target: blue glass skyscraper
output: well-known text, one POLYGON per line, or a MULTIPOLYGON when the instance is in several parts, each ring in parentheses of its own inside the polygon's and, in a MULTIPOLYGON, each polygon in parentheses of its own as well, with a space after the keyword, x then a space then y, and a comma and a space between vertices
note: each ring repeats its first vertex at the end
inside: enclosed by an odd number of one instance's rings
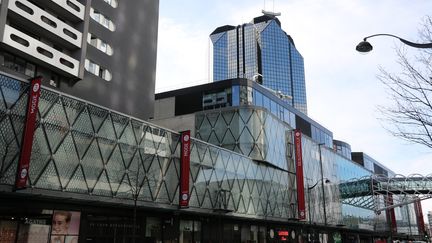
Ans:
POLYGON ((304 64, 303 58, 296 48, 293 40, 286 32, 282 30, 280 21, 275 16, 269 15, 264 15, 253 19, 251 23, 235 26, 228 25, 219 27, 211 33, 210 37, 213 45, 213 81, 217 81, 234 78, 247 78, 252 80, 256 80, 264 86, 276 91, 292 97, 288 102, 297 109, 307 115, 306 89, 305 85, 304 64))

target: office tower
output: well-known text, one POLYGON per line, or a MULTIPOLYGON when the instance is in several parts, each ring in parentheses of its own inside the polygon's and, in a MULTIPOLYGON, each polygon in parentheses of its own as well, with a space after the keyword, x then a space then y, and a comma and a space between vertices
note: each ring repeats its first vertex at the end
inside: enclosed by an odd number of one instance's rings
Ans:
POLYGON ((137 1, 132 4, 115 0, 54 0, 40 1, 18 0, 2 0, 1 4, 0 25, 0 71, 4 74, 22 79, 26 79, 41 75, 43 79, 42 84, 51 88, 102 106, 144 119, 151 117, 153 112, 158 14, 158 1, 137 1))
POLYGON ((281 27, 281 22, 273 15, 268 14, 254 18, 251 23, 234 26, 227 25, 216 28, 210 35, 213 46, 213 80, 216 81, 235 78, 245 78, 256 81, 277 93, 282 97, 288 97, 292 99, 284 99, 297 109, 306 114, 307 114, 307 106, 303 57, 296 48, 293 40, 281 27))

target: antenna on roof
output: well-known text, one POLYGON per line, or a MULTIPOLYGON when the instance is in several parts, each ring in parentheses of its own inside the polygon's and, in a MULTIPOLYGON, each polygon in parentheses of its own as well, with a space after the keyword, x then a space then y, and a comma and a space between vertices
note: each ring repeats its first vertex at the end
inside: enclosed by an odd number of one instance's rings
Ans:
POLYGON ((282 14, 279 12, 274 12, 263 10, 262 9, 262 13, 265 15, 274 17, 279 16, 282 14))
POLYGON ((265 10, 266 6, 266 0, 264 0, 264 9, 262 11, 263 14, 269 16, 274 17, 279 16, 282 14, 279 12, 274 12, 274 0, 273 1, 273 11, 267 11, 265 10))

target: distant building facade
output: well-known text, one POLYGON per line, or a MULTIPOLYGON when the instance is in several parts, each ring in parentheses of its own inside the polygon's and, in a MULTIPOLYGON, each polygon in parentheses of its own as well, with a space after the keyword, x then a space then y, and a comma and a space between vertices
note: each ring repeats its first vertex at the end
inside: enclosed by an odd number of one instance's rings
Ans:
POLYGON ((249 23, 236 26, 222 26, 215 29, 210 36, 213 46, 213 82, 217 81, 236 78, 246 78, 251 80, 255 80, 262 85, 282 94, 293 98, 286 101, 300 111, 307 114, 307 105, 305 81, 304 64, 303 58, 300 53, 296 48, 293 39, 286 32, 282 30, 280 21, 276 17, 269 15, 265 15, 255 18, 249 23))

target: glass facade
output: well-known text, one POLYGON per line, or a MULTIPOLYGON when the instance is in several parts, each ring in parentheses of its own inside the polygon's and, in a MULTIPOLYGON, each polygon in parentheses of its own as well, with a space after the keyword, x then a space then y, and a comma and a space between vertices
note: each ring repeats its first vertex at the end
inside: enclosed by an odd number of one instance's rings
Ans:
POLYGON ((304 67, 303 58, 296 48, 291 38, 281 29, 281 25, 278 19, 265 16, 254 19, 252 23, 242 25, 237 27, 225 28, 221 27, 217 29, 210 35, 213 45, 213 80, 216 81, 235 78, 246 78, 252 80, 256 80, 266 87, 278 92, 291 96, 292 100, 285 101, 307 115, 307 106, 304 67), (263 75, 258 77, 258 74, 263 75))
MULTIPOLYGON (((352 159, 351 154, 351 147, 349 144, 342 141, 337 140, 333 140, 333 150, 337 153, 351 160, 352 159)), ((365 165, 364 167, 366 167, 365 165)))
MULTIPOLYGON (((248 87, 242 86, 241 89, 248 89, 248 91, 242 93, 248 95, 248 97, 243 99, 245 102, 241 103, 241 105, 253 105, 265 108, 271 113, 279 119, 283 121, 293 128, 299 128, 301 124, 297 124, 296 119, 297 114, 290 110, 289 105, 284 101, 274 95, 267 95, 263 92, 254 87, 248 87)), ((310 127, 310 137, 319 143, 324 143, 328 147, 332 147, 333 136, 331 132, 316 124, 311 123, 307 122, 310 127)))
POLYGON ((292 128, 282 122, 276 117, 264 109, 256 107, 239 107, 237 108, 226 108, 222 110, 203 111, 196 114, 196 137, 201 140, 208 142, 249 157, 254 160, 265 161, 281 169, 290 171, 294 173, 293 162, 293 151, 292 128))
MULTIPOLYGON (((152 124, 42 88, 30 166, 27 193, 38 190, 39 196, 54 195, 59 198, 69 198, 79 194, 78 200, 95 201, 106 201, 120 205, 132 205, 135 194, 138 203, 174 211, 178 210, 180 162, 180 135, 152 124)), ((244 107, 231 107, 197 113, 197 137, 219 145, 217 146, 192 138, 190 160, 190 193, 189 210, 213 215, 215 211, 222 210, 232 218, 250 218, 265 221, 269 219, 286 223, 297 217, 297 184, 293 156, 292 129, 288 124, 265 109, 254 106, 244 107)), ((302 140, 307 223, 345 225, 350 229, 385 230, 385 216, 376 214, 370 209, 356 207, 344 201, 346 195, 340 186, 348 181, 371 175, 372 172, 304 136, 302 140)), ((17 168, 22 139, 29 85, 24 82, 0 75, 0 185, 14 187, 17 168)), ((183 241, 200 241, 204 227, 199 221, 183 219, 179 225, 183 241)), ((414 230, 416 224, 409 209, 402 208, 396 211, 398 223, 406 231, 414 230)), ((250 240, 261 239, 266 229, 259 225, 227 227, 230 232, 248 231, 250 240)), ((147 222, 145 237, 158 237, 160 231, 158 219, 154 219, 155 223, 147 222)), ((252 102, 243 96, 254 91, 247 89, 243 93, 239 90, 239 102, 252 102)))
MULTIPOLYGON (((361 205, 358 201, 371 202, 378 200, 372 196, 369 185, 372 172, 343 156, 324 146, 319 145, 311 139, 304 136, 302 142, 305 179, 305 187, 307 206, 307 220, 314 223, 324 224, 324 215, 328 224, 335 225, 345 225, 351 228, 370 230, 380 229, 387 230, 385 213, 376 215, 372 205, 365 204, 361 205), (359 178, 367 178, 365 188, 358 182, 359 178), (349 192, 340 188, 341 184, 348 186, 349 192), (320 181, 328 179, 328 184, 320 181), (348 184, 353 181, 357 182, 354 184, 348 184)), ((264 109, 257 107, 233 107, 196 113, 196 137, 200 139, 220 146, 247 156, 254 160, 265 161, 275 166, 294 174, 295 170, 293 158, 293 151, 292 128, 264 109)), ((295 184, 294 176, 289 179, 295 184)))
MULTIPOLYGON (((29 174, 28 187, 36 189, 42 189, 64 193, 86 194, 88 200, 103 200, 104 197, 117 199, 119 203, 130 203, 134 193, 138 193, 137 201, 157 203, 158 207, 177 208, 179 195, 179 159, 180 155, 179 134, 169 131, 146 122, 129 117, 46 89, 42 89, 39 106, 39 112, 33 145, 29 174)), ((232 211, 232 215, 247 215, 259 218, 270 217, 285 219, 294 217, 295 213, 289 205, 296 202, 293 177, 288 171, 280 169, 263 162, 253 160, 243 155, 194 139, 192 143, 191 152, 190 186, 191 198, 189 204, 190 208, 198 208, 211 212, 220 208, 222 197, 220 192, 226 192, 226 210, 232 211)), ((14 185, 17 168, 27 101, 29 84, 0 75, 1 104, 0 139, 1 155, 0 185, 14 185)))

